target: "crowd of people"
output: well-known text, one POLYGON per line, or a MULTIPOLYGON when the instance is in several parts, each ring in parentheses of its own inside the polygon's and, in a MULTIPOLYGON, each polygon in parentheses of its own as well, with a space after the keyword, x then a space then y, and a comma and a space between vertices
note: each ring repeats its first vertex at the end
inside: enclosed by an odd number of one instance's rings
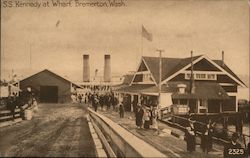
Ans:
MULTIPOLYGON (((84 101, 84 102, 89 104, 92 105, 93 109, 97 112, 98 108, 102 110, 108 110, 112 109, 119 112, 119 114, 120 118, 124 118, 125 110, 125 101, 121 100, 120 100, 115 96, 113 92, 108 92, 100 94, 96 92, 92 93, 87 93, 81 97, 84 101)), ((134 101, 134 102, 131 103, 133 107, 134 114, 135 120, 135 125, 139 128, 149 129, 150 128, 154 129, 158 129, 157 120, 158 114, 157 109, 154 105, 149 107, 141 104, 134 101)), ((83 101, 77 100, 81 103, 83 101)))
MULTIPOLYGON (((108 92, 104 94, 92 93, 87 93, 81 97, 82 102, 89 103, 94 109, 96 112, 98 109, 104 110, 104 109, 108 110, 112 109, 119 112, 119 117, 124 119, 125 112, 124 101, 120 100, 111 92, 108 92)), ((155 129, 159 133, 157 120, 159 114, 156 106, 149 106, 149 107, 133 101, 131 104, 132 105, 135 119, 135 126, 139 129, 155 129)), ((207 154, 212 150, 213 146, 213 142, 214 126, 216 124, 209 119, 206 125, 202 127, 203 129, 200 136, 201 140, 200 146, 203 152, 207 154)), ((189 120, 186 128, 185 137, 186 142, 187 146, 187 151, 192 152, 196 151, 196 139, 198 136, 198 132, 194 124, 197 122, 189 120)), ((241 145, 237 141, 238 137, 237 132, 231 136, 230 142, 225 145, 224 155, 226 154, 228 157, 228 150, 234 147, 237 148, 241 148, 241 145)), ((244 155, 249 154, 249 143, 247 149, 243 149, 244 155)))
POLYGON ((87 103, 92 105, 95 111, 97 111, 99 106, 103 111, 104 107, 106 107, 107 110, 112 109, 116 110, 119 102, 117 97, 115 96, 113 92, 111 92, 101 93, 95 92, 91 93, 89 92, 81 96, 80 93, 77 98, 80 103, 82 102, 87 103))

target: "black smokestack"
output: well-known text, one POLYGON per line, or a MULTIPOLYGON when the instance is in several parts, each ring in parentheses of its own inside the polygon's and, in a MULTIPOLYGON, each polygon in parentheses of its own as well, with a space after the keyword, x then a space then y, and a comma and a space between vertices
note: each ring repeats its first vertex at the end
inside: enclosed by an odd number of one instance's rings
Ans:
POLYGON ((110 60, 111 56, 109 55, 105 55, 104 58, 104 82, 111 82, 111 58, 110 60))
POLYGON ((89 59, 89 55, 85 55, 87 54, 83 55, 83 82, 90 82, 90 72, 89 59))

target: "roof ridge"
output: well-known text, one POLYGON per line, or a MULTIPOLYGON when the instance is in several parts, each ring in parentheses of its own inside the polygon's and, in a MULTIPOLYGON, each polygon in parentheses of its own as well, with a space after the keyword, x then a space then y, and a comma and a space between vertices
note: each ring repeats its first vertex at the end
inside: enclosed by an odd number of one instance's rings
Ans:
MULTIPOLYGON (((192 57, 189 57, 182 58, 174 57, 166 57, 162 56, 162 59, 180 59, 178 60, 184 59, 188 59, 192 57)), ((158 57, 146 56, 142 56, 142 58, 160 58, 158 57)), ((202 54, 200 55, 193 56, 193 58, 200 57, 204 55, 202 54)))

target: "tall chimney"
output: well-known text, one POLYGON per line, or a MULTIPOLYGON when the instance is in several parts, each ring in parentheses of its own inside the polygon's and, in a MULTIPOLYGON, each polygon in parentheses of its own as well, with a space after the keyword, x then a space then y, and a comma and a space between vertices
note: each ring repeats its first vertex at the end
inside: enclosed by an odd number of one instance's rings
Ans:
POLYGON ((222 51, 222 66, 224 66, 224 51, 222 51))
POLYGON ((90 82, 90 72, 89 59, 89 55, 88 54, 84 54, 83 57, 83 82, 90 82))
POLYGON ((111 82, 111 66, 110 62, 112 62, 110 60, 111 56, 106 54, 105 56, 104 54, 104 82, 111 82))

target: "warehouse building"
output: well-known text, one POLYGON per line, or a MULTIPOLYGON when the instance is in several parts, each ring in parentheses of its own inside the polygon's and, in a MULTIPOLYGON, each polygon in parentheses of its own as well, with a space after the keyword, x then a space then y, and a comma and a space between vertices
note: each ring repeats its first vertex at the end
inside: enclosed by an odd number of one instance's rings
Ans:
POLYGON ((19 82, 20 89, 24 91, 29 87, 30 87, 35 96, 38 100, 38 102, 47 103, 66 103, 71 102, 71 96, 74 92, 76 88, 81 88, 81 87, 62 77, 49 70, 46 69, 42 71, 35 74, 24 79, 19 82))

